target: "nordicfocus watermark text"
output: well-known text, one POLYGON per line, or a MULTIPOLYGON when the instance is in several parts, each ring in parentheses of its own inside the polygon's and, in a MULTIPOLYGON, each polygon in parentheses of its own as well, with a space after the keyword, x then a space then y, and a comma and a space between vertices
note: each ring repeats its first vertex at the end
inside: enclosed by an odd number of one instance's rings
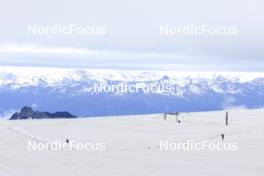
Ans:
POLYGON ((102 25, 97 25, 81 26, 73 24, 69 25, 56 24, 52 25, 43 25, 33 24, 27 26, 27 34, 30 35, 76 35, 83 36, 102 35, 106 35, 107 31, 106 32, 106 27, 102 25))
POLYGON ((49 142, 28 141, 27 146, 27 150, 30 151, 68 151, 72 150, 83 151, 83 150, 88 151, 102 151, 106 150, 106 144, 102 142, 86 142, 84 143, 73 140, 68 142, 64 142, 57 140, 50 142, 49 142))
POLYGON ((228 35, 226 36, 238 35, 238 27, 234 26, 218 26, 202 25, 198 25, 189 24, 182 26, 164 25, 160 25, 160 35, 171 36, 183 35, 183 36, 187 35, 196 36, 206 35, 213 36, 221 36, 228 35))
POLYGON ((99 83, 95 83, 92 88, 92 91, 98 93, 104 93, 102 92, 109 93, 136 93, 140 92, 149 93, 169 93, 172 91, 173 87, 173 86, 169 84, 155 83, 150 84, 140 83, 131 83, 121 82, 117 84, 110 84, 99 83))
POLYGON ((213 142, 207 141, 195 142, 191 140, 187 140, 186 142, 178 142, 164 141, 160 141, 160 143, 159 147, 161 151, 237 151, 238 149, 238 143, 220 142, 213 142))

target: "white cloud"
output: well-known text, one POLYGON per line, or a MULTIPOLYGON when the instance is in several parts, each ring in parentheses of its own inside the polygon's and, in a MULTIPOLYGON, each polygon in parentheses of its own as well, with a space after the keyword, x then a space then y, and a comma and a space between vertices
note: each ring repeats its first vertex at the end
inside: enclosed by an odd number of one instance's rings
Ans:
POLYGON ((19 65, 38 65, 45 64, 61 66, 75 66, 124 67, 160 67, 164 68, 192 67, 203 65, 202 69, 223 69, 242 70, 240 69, 255 71, 264 70, 263 33, 264 26, 261 22, 264 16, 263 9, 263 1, 255 0, 251 2, 235 0, 231 1, 225 0, 217 1, 205 0, 197 1, 193 0, 185 1, 159 0, 155 1, 145 0, 135 0, 130 2, 119 0, 110 1, 104 0, 90 2, 81 0, 71 1, 66 3, 62 0, 53 0, 52 4, 30 0, 21 1, 13 0, 2 3, 0 7, 0 18, 1 22, 0 43, 12 42, 16 45, 1 45, 1 57, 0 64, 19 65), (27 33, 28 24, 50 25, 55 24, 77 24, 81 26, 94 25, 104 25, 107 29, 107 35, 103 36, 32 36, 27 33), (240 34, 236 36, 161 36, 159 29, 161 24, 181 26, 188 24, 218 26, 237 26, 240 34), (33 44, 25 45, 18 44, 28 42, 33 44))
POLYGON ((0 47, 0 53, 16 53, 35 54, 75 54, 97 54, 98 52, 94 50, 82 49, 78 48, 60 47, 48 47, 38 46, 30 44, 24 44, 20 45, 16 44, 1 44, 0 47))
POLYGON ((237 60, 227 60, 224 58, 213 58, 203 55, 193 55, 174 52, 154 52, 142 51, 120 50, 106 50, 75 47, 69 46, 65 47, 61 46, 53 46, 30 44, 2 43, 0 46, 0 65, 35 66, 71 67, 109 68, 138 69, 155 69, 170 70, 207 71, 262 71, 264 66, 263 61, 253 65, 253 60, 245 61, 241 60, 238 65, 237 60))

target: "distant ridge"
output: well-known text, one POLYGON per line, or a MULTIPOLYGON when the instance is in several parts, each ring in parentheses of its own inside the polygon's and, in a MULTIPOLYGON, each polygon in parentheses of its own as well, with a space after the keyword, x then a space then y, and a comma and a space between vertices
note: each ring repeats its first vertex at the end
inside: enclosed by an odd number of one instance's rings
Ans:
POLYGON ((35 111, 30 107, 25 106, 25 107, 22 108, 20 112, 17 112, 12 115, 10 119, 11 120, 29 119, 47 119, 64 118, 75 118, 77 117, 73 115, 66 111, 62 112, 57 112, 53 113, 45 112, 35 111))
POLYGON ((0 116, 4 117, 11 112, 26 105, 40 107, 46 111, 50 112, 54 112, 60 109, 64 109, 78 116, 85 117, 124 115, 148 114, 168 112, 180 112, 209 111, 233 108, 260 108, 264 107, 264 73, 250 72, 196 72, 145 70, 111 70, 72 68, 55 68, 7 67, 0 66, 0 116), (120 85, 125 85, 126 91, 117 91, 120 85), (138 87, 137 91, 127 89, 136 86, 138 87), (144 91, 149 89, 154 87, 155 91, 144 91))

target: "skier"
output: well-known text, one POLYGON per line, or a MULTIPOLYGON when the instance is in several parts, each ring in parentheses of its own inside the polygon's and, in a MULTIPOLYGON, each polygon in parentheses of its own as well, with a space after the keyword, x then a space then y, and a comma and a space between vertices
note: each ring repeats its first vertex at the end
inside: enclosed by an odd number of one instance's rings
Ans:
POLYGON ((69 139, 66 139, 66 143, 69 143, 69 139))
POLYGON ((223 133, 221 134, 222 140, 224 140, 224 134, 223 133))

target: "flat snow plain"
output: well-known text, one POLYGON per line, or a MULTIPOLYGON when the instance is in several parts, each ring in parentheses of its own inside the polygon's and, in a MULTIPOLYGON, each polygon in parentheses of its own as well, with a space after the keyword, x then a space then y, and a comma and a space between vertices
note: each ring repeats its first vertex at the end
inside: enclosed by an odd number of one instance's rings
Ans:
POLYGON ((176 123, 174 116, 168 116, 167 120, 163 120, 163 114, 132 116, 86 118, 72 119, 32 120, 20 120, 14 121, 0 120, 0 176, 163 176, 168 175, 191 176, 233 176, 237 175, 242 176, 264 176, 264 109, 256 110, 229 110, 229 127, 225 126, 225 111, 190 113, 182 113, 179 117, 181 124, 176 123), (197 142, 206 140, 214 143, 221 142, 220 134, 225 133, 225 138, 224 142, 236 142, 238 145, 238 151, 211 151, 207 150, 201 151, 160 151, 160 141, 181 142, 192 140, 197 142), (106 150, 102 151, 79 151, 75 150, 67 151, 28 151, 28 141, 51 142, 55 140, 65 141, 66 139, 75 140, 82 143, 90 142, 103 142, 106 146, 106 150))

